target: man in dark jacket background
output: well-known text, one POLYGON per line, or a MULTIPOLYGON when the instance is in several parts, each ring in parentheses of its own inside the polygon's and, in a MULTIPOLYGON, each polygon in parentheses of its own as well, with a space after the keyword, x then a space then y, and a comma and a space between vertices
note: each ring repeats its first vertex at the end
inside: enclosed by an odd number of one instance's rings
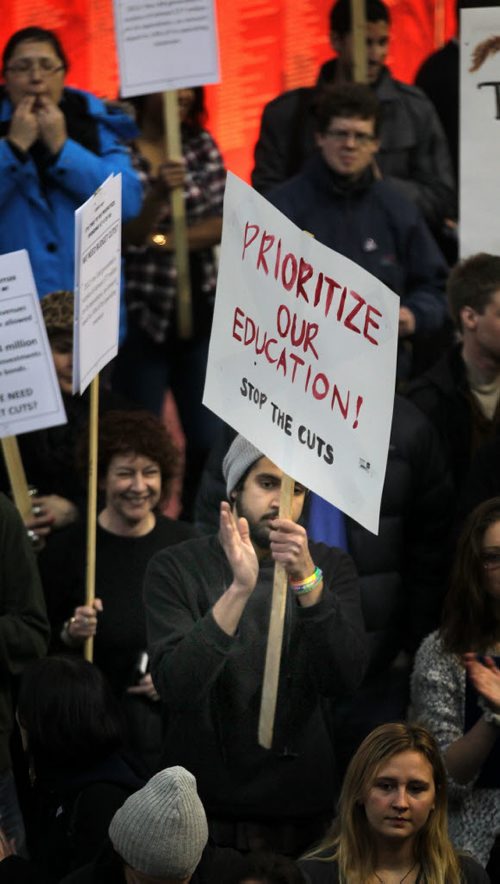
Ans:
POLYGON ((407 394, 435 426, 441 438, 455 484, 455 489, 459 494, 474 455, 482 445, 499 433, 500 423, 500 256, 479 252, 457 264, 449 276, 447 290, 451 314, 462 339, 446 350, 437 362, 409 386, 407 394))
MULTIPOLYGON (((418 342, 421 336, 441 329, 447 320, 447 306, 444 291, 447 266, 417 207, 394 189, 393 185, 378 176, 374 163, 379 141, 380 104, 370 88, 357 83, 325 89, 316 106, 316 138, 319 150, 306 161, 302 172, 270 192, 266 198, 300 228, 312 234, 320 242, 352 260, 379 279, 400 297, 399 337, 418 342)), ((411 357, 408 348, 400 348, 398 371, 400 377, 406 376, 410 370, 411 357)))
MULTIPOLYGON (((382 106, 380 137, 376 160, 380 175, 420 208, 433 231, 440 232, 445 219, 456 217, 454 176, 445 137, 434 107, 421 90, 393 78, 385 63, 389 45, 390 12, 381 0, 365 0, 368 83, 382 106)), ((301 170, 305 160, 315 151, 314 122, 314 105, 319 88, 326 84, 339 84, 352 81, 352 33, 350 0, 340 0, 332 6, 330 16, 330 39, 338 57, 325 63, 320 72, 317 87, 298 88, 284 93, 267 104, 263 113, 260 134, 255 150, 255 165, 252 176, 253 186, 263 195, 301 170)))

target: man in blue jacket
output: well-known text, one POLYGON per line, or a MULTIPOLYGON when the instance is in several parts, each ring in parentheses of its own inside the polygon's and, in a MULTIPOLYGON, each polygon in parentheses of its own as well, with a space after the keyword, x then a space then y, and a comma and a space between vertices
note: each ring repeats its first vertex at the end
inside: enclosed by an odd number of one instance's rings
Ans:
POLYGON ((122 173, 122 218, 126 220, 138 214, 141 203, 141 185, 123 141, 136 129, 130 119, 121 111, 111 112, 95 95, 63 86, 68 63, 57 37, 51 32, 38 27, 29 27, 15 33, 4 48, 2 71, 5 83, 0 89, 0 254, 22 249, 28 250, 39 296, 61 289, 72 290, 74 273, 74 213, 111 174, 122 173))
MULTIPOLYGON (((380 176, 375 160, 379 145, 379 102, 370 88, 356 83, 326 88, 316 106, 316 139, 319 150, 308 159, 301 173, 268 194, 269 201, 298 226, 312 234, 322 243, 354 261, 379 279, 400 297, 399 334, 401 339, 438 331, 447 319, 447 306, 444 294, 447 266, 417 207, 380 176)), ((400 347, 400 378, 409 372, 408 358, 400 347)))

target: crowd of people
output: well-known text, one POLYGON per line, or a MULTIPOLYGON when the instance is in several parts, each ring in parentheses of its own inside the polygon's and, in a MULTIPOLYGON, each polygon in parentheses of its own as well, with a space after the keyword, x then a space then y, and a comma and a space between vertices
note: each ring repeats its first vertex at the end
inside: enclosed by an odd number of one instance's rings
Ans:
MULTIPOLYGON (((279 515, 283 471, 264 453, 201 405, 217 275, 215 247, 221 238, 225 166, 207 127, 202 87, 178 92, 183 160, 167 157, 160 95, 108 102, 64 85, 69 62, 56 34, 36 25, 14 33, 4 48, 0 100, 0 253, 28 249, 68 423, 18 437, 27 479, 33 487, 32 511, 24 520, 10 501, 8 474, 0 465, 0 883, 79 884, 496 884, 500 875, 500 256, 482 253, 457 261, 456 127, 443 128, 437 108, 421 89, 395 80, 386 64, 391 17, 384 0, 366 0, 367 84, 354 83, 351 3, 335 0, 328 27, 335 57, 322 66, 316 85, 285 92, 263 108, 252 185, 290 220, 371 273, 400 296, 397 383, 378 535, 373 535, 324 499, 295 481, 289 519, 279 515), (72 396, 74 212, 111 173, 122 172, 123 246, 121 349, 100 383, 95 598, 85 601, 89 396, 72 396), (259 745, 258 729, 275 564, 283 566, 287 584, 277 703, 271 749, 259 745), (185 195, 194 331, 189 341, 179 336, 176 318, 177 267, 171 227, 171 193, 180 187, 185 195), (181 519, 165 515, 182 460, 164 424, 164 396, 173 393, 185 440, 181 519), (83 658, 92 638, 93 661, 83 658)), ((432 59, 418 77, 432 97, 432 59)))

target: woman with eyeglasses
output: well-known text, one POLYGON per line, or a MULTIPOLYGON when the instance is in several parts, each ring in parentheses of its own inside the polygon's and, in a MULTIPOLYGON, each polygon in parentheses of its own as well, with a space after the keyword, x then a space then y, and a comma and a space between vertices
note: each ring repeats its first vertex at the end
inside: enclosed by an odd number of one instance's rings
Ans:
POLYGON ((500 881, 499 842, 500 820, 500 672, 498 665, 500 650, 500 496, 481 503, 469 516, 459 540, 449 589, 445 602, 441 628, 427 637, 417 652, 412 680, 412 700, 414 713, 434 734, 443 753, 450 783, 450 831, 456 847, 472 852, 486 866, 492 881, 500 881))
POLYGON ((73 288, 74 264, 74 213, 112 173, 122 173, 122 215, 124 220, 135 216, 140 210, 142 188, 124 143, 135 130, 134 123, 120 110, 112 110, 92 94, 64 86, 68 62, 57 35, 40 27, 28 27, 13 34, 4 48, 2 70, 4 83, 0 88, 0 254, 24 248, 28 250, 40 298, 52 291, 73 288))

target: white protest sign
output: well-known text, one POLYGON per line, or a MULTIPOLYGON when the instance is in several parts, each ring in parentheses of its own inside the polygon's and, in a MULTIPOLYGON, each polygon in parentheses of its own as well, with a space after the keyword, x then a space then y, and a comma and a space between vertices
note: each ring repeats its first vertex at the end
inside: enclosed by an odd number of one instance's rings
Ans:
POLYGON ((376 533, 387 458, 394 397, 399 307, 399 298, 377 279, 346 258, 319 243, 299 229, 242 181, 229 173, 226 188, 219 275, 203 403, 238 430, 287 473, 376 533))
POLYGON ((12 436, 66 423, 66 416, 27 250, 22 250, 0 256, 0 437, 12 436))
POLYGON ((121 262, 121 174, 109 177, 90 199, 75 211, 75 294, 73 392, 83 392, 97 374, 118 352, 121 262))
POLYGON ((460 96, 460 252, 463 257, 482 251, 500 255, 500 228, 498 214, 500 197, 500 8, 461 9, 460 96))
POLYGON ((220 78, 214 0, 184 0, 177 2, 166 0, 114 0, 115 25, 119 63, 121 94, 126 97, 218 82, 220 78))

